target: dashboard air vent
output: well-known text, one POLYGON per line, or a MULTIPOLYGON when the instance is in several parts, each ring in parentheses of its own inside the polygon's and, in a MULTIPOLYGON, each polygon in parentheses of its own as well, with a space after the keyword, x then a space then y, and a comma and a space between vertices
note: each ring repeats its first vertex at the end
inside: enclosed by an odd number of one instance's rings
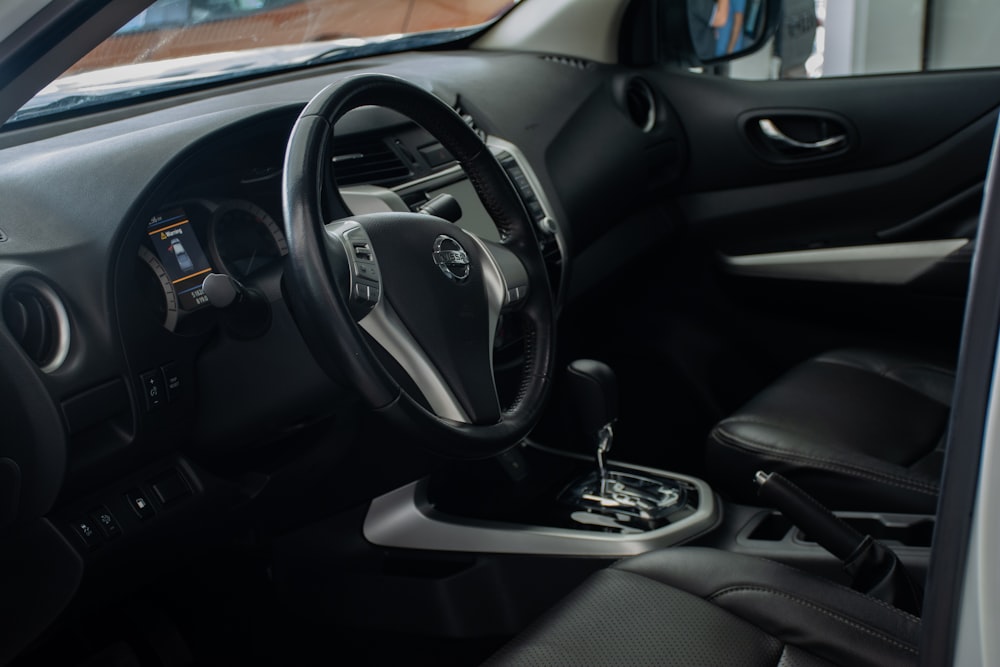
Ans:
POLYGON ((594 65, 591 62, 578 58, 563 56, 546 55, 541 58, 547 61, 572 67, 576 69, 585 70, 590 68, 594 65))
POLYGON ((395 153, 387 144, 378 139, 356 139, 347 137, 335 140, 332 160, 337 183, 340 187, 359 184, 384 185, 393 185, 410 178, 411 172, 400 156, 395 153))
POLYGON ((13 284, 4 295, 2 305, 3 319, 8 329, 27 354, 44 372, 49 373, 59 368, 66 359, 69 348, 69 321, 64 305, 53 289, 47 283, 35 278, 22 278, 13 284))
POLYGON ((625 87, 625 105, 631 120, 644 132, 650 132, 655 125, 657 113, 655 97, 650 85, 642 78, 632 78, 625 87))

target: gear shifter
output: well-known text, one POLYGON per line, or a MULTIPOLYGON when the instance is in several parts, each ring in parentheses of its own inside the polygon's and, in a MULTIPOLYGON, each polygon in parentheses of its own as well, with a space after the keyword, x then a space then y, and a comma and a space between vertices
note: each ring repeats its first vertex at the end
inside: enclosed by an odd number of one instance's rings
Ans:
POLYGON ((567 369, 567 377, 571 394, 577 407, 577 413, 584 431, 591 438, 595 440, 597 465, 600 484, 600 495, 604 495, 607 477, 607 457, 613 443, 613 427, 618 415, 618 392, 615 374, 607 364, 596 360, 582 359, 571 362, 567 369))
POLYGON ((654 529, 666 523, 670 515, 685 506, 687 491, 685 486, 673 479, 633 472, 621 465, 609 466, 608 455, 613 443, 614 426, 618 418, 618 385, 613 370, 605 363, 589 359, 572 361, 567 368, 567 381, 570 393, 576 405, 576 415, 583 431, 596 448, 597 470, 570 484, 559 497, 563 503, 577 509, 571 516, 574 521, 630 533, 654 529))

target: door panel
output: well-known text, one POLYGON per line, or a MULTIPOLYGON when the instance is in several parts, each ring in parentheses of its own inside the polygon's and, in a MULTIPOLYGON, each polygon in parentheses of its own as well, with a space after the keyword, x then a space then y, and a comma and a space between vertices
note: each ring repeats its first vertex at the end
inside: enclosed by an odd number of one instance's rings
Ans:
POLYGON ((992 116, 1000 103, 1000 70, 972 71, 806 80, 764 81, 743 81, 705 75, 663 71, 656 79, 677 114, 690 142, 691 152, 682 187, 691 192, 737 188, 852 172, 898 164, 919 155, 948 140, 987 115, 992 116), (847 124, 858 135, 851 149, 836 160, 826 160, 808 164, 775 164, 761 159, 746 133, 746 117, 784 112, 794 115, 826 114, 847 124))
POLYGON ((592 327, 596 308, 616 304, 599 330, 606 357, 624 377, 621 428, 636 460, 698 471, 700 446, 708 429, 797 361, 830 348, 852 345, 914 351, 954 361, 957 350, 982 189, 1000 101, 1000 70, 810 80, 746 81, 672 71, 650 74, 681 124, 690 154, 680 182, 660 197, 659 209, 683 230, 650 252, 648 257, 596 302, 580 306, 580 318, 592 327), (808 145, 843 134, 846 138, 826 154, 783 152, 764 142, 758 120, 769 119, 790 137, 808 145), (629 439, 628 432, 653 433, 669 423, 669 444, 629 439), (656 392, 636 390, 640 378, 656 377, 656 392))
POLYGON ((814 80, 751 82, 696 75, 665 74, 660 81, 686 130, 692 158, 677 203, 694 236, 718 253, 723 271, 735 275, 825 282, 868 283, 901 287, 918 285, 962 299, 965 286, 940 268, 968 262, 975 229, 1000 97, 1000 70, 814 80))

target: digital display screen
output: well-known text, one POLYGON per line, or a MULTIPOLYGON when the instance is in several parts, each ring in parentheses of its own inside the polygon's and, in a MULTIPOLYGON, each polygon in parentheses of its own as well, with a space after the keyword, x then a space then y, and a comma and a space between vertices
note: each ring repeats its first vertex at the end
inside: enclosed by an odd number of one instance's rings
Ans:
POLYGON ((209 303, 202 286, 205 276, 213 270, 183 208, 176 208, 153 217, 148 225, 148 234, 157 256, 174 286, 180 307, 189 311, 209 303))

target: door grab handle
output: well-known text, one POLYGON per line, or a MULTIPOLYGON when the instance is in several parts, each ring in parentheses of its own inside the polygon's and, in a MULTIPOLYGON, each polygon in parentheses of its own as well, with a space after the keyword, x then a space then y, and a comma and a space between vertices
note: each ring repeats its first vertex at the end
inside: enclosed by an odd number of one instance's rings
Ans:
POLYGON ((769 119, 758 119, 758 125, 761 131, 767 138, 776 143, 789 147, 799 149, 819 151, 827 150, 838 146, 846 142, 847 138, 846 134, 837 135, 814 142, 802 142, 789 137, 785 134, 769 119))

